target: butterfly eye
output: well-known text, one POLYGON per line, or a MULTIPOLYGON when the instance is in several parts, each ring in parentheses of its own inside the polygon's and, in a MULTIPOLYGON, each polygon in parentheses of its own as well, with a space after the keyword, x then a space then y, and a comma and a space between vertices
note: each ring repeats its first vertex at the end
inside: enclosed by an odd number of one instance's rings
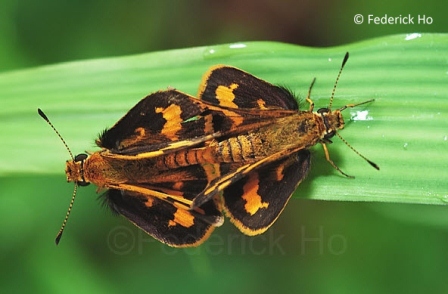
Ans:
POLYGON ((88 155, 83 153, 81 154, 76 155, 74 160, 75 162, 84 161, 86 158, 87 160, 88 155))
POLYGON ((77 184, 80 186, 87 186, 91 183, 84 180, 84 159, 85 161, 88 157, 88 155, 83 153, 81 154, 76 155, 74 161, 77 162, 81 162, 81 173, 82 181, 77 181, 77 184))
POLYGON ((336 134, 336 131, 332 130, 334 131, 329 132, 326 134, 324 136, 325 141, 330 142, 328 143, 332 143, 333 142, 329 139, 335 136, 334 135, 336 134))
POLYGON ((86 186, 90 185, 90 182, 80 181, 78 181, 76 182, 78 186, 86 186))
POLYGON ((317 112, 317 113, 322 114, 330 112, 331 111, 327 108, 320 108, 317 112))

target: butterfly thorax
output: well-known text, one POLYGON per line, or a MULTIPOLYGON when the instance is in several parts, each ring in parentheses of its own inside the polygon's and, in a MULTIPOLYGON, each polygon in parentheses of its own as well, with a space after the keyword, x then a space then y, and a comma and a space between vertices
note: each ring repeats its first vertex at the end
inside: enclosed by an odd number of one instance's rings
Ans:
POLYGON ((92 183, 98 186, 98 188, 103 188, 108 187, 109 184, 117 184, 127 182, 129 172, 126 172, 125 166, 122 162, 115 160, 110 160, 102 156, 100 152, 96 152, 89 155, 83 154, 77 155, 74 160, 70 160, 66 162, 66 174, 68 182, 76 182, 78 185, 85 186, 92 183))

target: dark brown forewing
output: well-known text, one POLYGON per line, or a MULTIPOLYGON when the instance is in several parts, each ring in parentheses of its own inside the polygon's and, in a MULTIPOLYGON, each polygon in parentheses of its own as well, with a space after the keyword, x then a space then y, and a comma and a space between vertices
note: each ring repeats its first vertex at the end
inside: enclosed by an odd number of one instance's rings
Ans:
POLYGON ((250 109, 263 108, 298 110, 298 104, 293 94, 285 88, 273 85, 250 74, 239 69, 233 67, 218 65, 209 69, 203 77, 198 96, 201 99, 216 105, 234 105, 238 108, 246 108, 250 109))
POLYGON ((97 142, 99 146, 110 150, 115 153, 126 154, 126 150, 130 150, 134 149, 148 152, 164 148, 171 142, 203 136, 205 131, 205 118, 201 115, 205 109, 201 101, 193 97, 175 90, 168 90, 156 92, 144 98, 138 103, 110 129, 106 129, 100 136, 97 142))

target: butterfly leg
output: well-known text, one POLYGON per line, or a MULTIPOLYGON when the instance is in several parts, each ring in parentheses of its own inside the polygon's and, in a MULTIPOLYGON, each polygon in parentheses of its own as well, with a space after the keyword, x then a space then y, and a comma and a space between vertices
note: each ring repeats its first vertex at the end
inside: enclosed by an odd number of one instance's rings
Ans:
POLYGON ((331 159, 327 148, 325 143, 321 143, 324 150, 325 156, 327 161, 338 171, 343 175, 349 178, 354 178, 354 176, 351 176, 343 172, 331 159))
POLYGON ((316 78, 314 78, 309 88, 309 90, 307 96, 306 101, 310 104, 309 111, 312 112, 314 108, 314 103, 311 99, 310 97, 311 95, 312 86, 313 87, 316 80, 316 78))

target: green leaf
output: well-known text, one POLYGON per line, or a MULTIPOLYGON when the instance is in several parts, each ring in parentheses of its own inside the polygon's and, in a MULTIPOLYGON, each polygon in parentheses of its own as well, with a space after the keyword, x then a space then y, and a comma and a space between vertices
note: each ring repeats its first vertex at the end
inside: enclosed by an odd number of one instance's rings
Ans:
POLYGON ((351 179, 343 177, 326 161, 320 146, 312 147, 313 156, 311 172, 295 193, 297 197, 331 200, 445 204, 448 200, 448 34, 413 34, 390 36, 332 48, 318 49, 271 42, 252 42, 211 46, 127 56, 65 63, 0 74, 0 93, 2 104, 0 114, 2 143, 0 147, 1 161, 0 172, 2 176, 49 174, 63 175, 64 160, 70 157, 51 129, 37 114, 37 107, 42 108, 65 139, 74 153, 97 150, 93 142, 100 130, 111 126, 142 98, 151 92, 172 87, 195 96, 203 73, 214 64, 226 64, 238 67, 272 83, 286 86, 304 98, 313 78, 318 78, 311 94, 317 108, 328 106, 332 89, 345 52, 350 51, 350 58, 343 72, 335 94, 333 108, 374 98, 375 102, 345 111, 346 128, 339 133, 355 149, 381 167, 380 172, 374 169, 336 137, 333 144, 328 146, 331 158, 342 170, 357 178, 351 179))

